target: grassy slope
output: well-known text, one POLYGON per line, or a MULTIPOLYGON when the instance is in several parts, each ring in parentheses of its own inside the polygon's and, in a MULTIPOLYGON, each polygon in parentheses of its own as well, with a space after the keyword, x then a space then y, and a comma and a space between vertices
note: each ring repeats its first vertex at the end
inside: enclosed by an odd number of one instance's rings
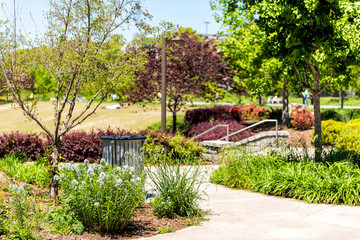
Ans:
MULTIPOLYGON (((111 110, 99 108, 95 114, 75 128, 79 130, 89 130, 93 128, 106 128, 108 127, 132 130, 140 130, 160 120, 161 115, 160 110, 160 105, 147 105, 143 107, 139 105, 130 105, 132 106, 111 110)), ((0 133, 15 131, 40 133, 41 129, 34 121, 30 121, 27 117, 25 117, 20 108, 11 106, 11 104, 6 104, 4 105, 0 105, 0 114, 1 124, 0 133)), ((39 117, 48 127, 53 128, 53 115, 54 109, 52 103, 48 102, 39 102, 38 109, 39 117)), ((75 112, 79 112, 81 111, 80 107, 84 107, 84 103, 77 103, 78 107, 75 112)), ((114 105, 116 103, 105 103, 100 106, 114 105)), ((167 112, 167 116, 171 116, 171 113, 167 112)))

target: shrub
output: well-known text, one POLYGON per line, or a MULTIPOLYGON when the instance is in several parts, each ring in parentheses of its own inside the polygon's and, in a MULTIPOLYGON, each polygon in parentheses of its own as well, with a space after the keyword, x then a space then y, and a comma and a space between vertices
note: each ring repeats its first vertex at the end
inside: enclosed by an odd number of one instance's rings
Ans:
POLYGON ((240 115, 232 115, 230 112, 231 106, 223 105, 225 106, 216 106, 208 108, 199 108, 186 111, 185 117, 185 121, 189 123, 190 126, 195 125, 201 122, 214 121, 222 121, 234 119, 239 121, 241 120, 240 115))
POLYGON ((304 110, 298 110, 294 111, 291 115, 291 126, 298 130, 306 130, 310 128, 314 125, 314 117, 312 113, 308 110, 306 109, 302 109, 304 110))
POLYGON ((154 191, 159 194, 152 202, 156 215, 163 217, 167 216, 172 218, 178 216, 186 217, 189 216, 198 216, 202 213, 198 206, 198 200, 201 200, 204 193, 200 188, 203 180, 199 166, 193 166, 182 169, 179 162, 175 165, 170 165, 167 161, 163 161, 156 169, 155 171, 148 169, 147 172, 154 186, 154 191))
POLYGON ((3 157, 7 155, 12 155, 16 154, 25 158, 35 160, 39 157, 44 155, 44 146, 45 148, 44 142, 39 135, 35 134, 23 134, 18 132, 14 132, 6 135, 6 133, 0 137, 0 157, 3 157))
POLYGON ((136 208, 143 204, 145 197, 143 190, 144 184, 144 176, 135 174, 135 169, 127 166, 117 167, 116 168, 106 164, 104 160, 99 166, 98 164, 90 165, 85 161, 85 163, 77 166, 72 163, 68 163, 63 165, 60 176, 57 176, 59 180, 61 188, 63 189, 63 196, 71 210, 75 213, 78 220, 86 227, 94 230, 110 232, 117 231, 123 229, 128 221, 134 216, 136 208))
POLYGON ((270 119, 274 119, 278 120, 278 123, 281 123, 282 119, 282 116, 283 112, 282 108, 270 108, 270 110, 268 112, 268 118, 270 119))
POLYGON ((342 118, 340 114, 339 115, 339 110, 335 109, 321 109, 321 118, 323 121, 327 120, 342 121, 342 118))
MULTIPOLYGON (((187 136, 190 137, 195 136, 202 133, 211 128, 219 124, 225 124, 229 125, 229 132, 231 133, 239 130, 244 128, 244 126, 238 122, 234 120, 230 121, 226 121, 218 122, 220 121, 210 122, 203 122, 198 124, 191 127, 187 133, 187 136)), ((219 127, 195 139, 197 141, 212 140, 216 140, 221 138, 222 137, 226 136, 227 132, 227 131, 226 127, 219 127)), ((229 141, 238 141, 243 139, 252 136, 252 132, 248 130, 246 130, 236 135, 230 137, 229 141)))
MULTIPOLYGON (((321 135, 322 144, 327 145, 334 145, 340 132, 343 128, 345 125, 345 123, 332 120, 328 120, 326 121, 322 121, 322 131, 321 135)), ((314 129, 312 133, 312 137, 314 140, 314 129)))
POLYGON ((249 120, 261 120, 266 119, 268 115, 268 111, 263 107, 257 106, 257 105, 253 103, 249 105, 245 105, 240 108, 240 114, 244 119, 249 120))
POLYGON ((341 131, 337 139, 336 148, 337 146, 340 150, 347 151, 355 152, 356 154, 360 155, 360 119, 354 119, 356 120, 352 120, 345 125, 341 131))
POLYGON ((172 135, 152 132, 146 135, 147 139, 144 145, 145 161, 146 165, 158 165, 159 161, 165 159, 170 163, 175 163, 179 161, 183 164, 197 164, 203 162, 203 159, 201 154, 204 148, 196 142, 190 141, 183 136, 179 135, 174 136, 172 135))

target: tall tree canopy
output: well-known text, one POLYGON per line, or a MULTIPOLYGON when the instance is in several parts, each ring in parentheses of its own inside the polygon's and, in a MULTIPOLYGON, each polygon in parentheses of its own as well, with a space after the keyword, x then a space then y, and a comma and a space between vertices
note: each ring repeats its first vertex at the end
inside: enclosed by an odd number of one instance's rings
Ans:
MULTIPOLYGON (((173 42, 168 39, 166 53, 168 58, 167 63, 167 71, 166 75, 167 83, 167 87, 166 92, 169 97, 167 105, 173 116, 173 132, 176 132, 176 114, 191 96, 203 97, 210 100, 214 99, 217 92, 221 91, 221 85, 226 85, 231 81, 230 72, 226 64, 222 60, 222 53, 218 50, 216 41, 205 38, 189 30, 184 30, 173 34, 172 36, 183 39, 183 42, 173 42)), ((127 92, 129 101, 133 102, 150 101, 154 101, 157 95, 161 90, 161 46, 154 46, 149 49, 145 71, 136 71, 136 79, 132 88, 127 92)))
POLYGON ((309 90, 313 95, 314 102, 316 159, 321 160, 321 127, 320 104, 320 95, 326 88, 336 74, 335 70, 340 63, 348 62, 350 59, 355 60, 359 50, 359 36, 360 22, 359 16, 360 10, 355 1, 345 0, 287 0, 283 1, 267 0, 254 1, 250 0, 239 1, 235 0, 212 0, 212 7, 218 11, 218 16, 229 26, 235 28, 246 21, 254 21, 264 35, 262 48, 268 55, 292 64, 296 70, 299 83, 309 90))

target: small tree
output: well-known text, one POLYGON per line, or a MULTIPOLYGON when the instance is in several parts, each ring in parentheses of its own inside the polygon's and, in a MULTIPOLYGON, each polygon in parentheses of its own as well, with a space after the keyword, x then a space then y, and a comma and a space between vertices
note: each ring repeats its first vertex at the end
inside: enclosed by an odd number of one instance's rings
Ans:
POLYGON ((52 141, 52 150, 49 157, 50 171, 50 194, 52 198, 58 198, 58 185, 54 177, 58 171, 59 152, 63 135, 86 120, 89 116, 93 115, 107 95, 119 82, 126 81, 131 79, 135 68, 139 65, 139 57, 128 54, 119 61, 108 62, 105 49, 115 30, 120 28, 129 22, 134 22, 141 26, 142 20, 148 14, 141 9, 140 0, 126 0, 122 1, 112 0, 100 0, 96 1, 82 0, 51 0, 50 5, 50 10, 47 15, 49 30, 45 35, 42 40, 36 43, 26 42, 22 36, 18 36, 16 30, 16 20, 9 27, 11 35, 2 35, 0 50, 0 66, 7 84, 16 102, 28 117, 36 122, 52 141), (54 117, 54 126, 46 126, 36 113, 36 101, 27 101, 21 81, 31 75, 31 71, 39 63, 51 78, 55 86, 54 117), (90 99, 80 111, 74 112, 77 106, 76 99, 79 95, 91 88, 96 90, 90 99), (31 51, 19 51, 19 45, 26 49, 31 49, 31 51))
MULTIPOLYGON (((176 133, 176 114, 189 99, 193 96, 203 97, 209 100, 214 100, 216 93, 221 91, 221 85, 228 85, 231 81, 230 72, 227 66, 222 60, 222 53, 218 50, 216 41, 205 38, 189 30, 177 33, 173 35, 184 40, 181 44, 168 41, 167 46, 167 71, 166 75, 167 83, 167 94, 169 97, 167 105, 173 116, 173 127, 172 131, 176 133)), ((157 95, 161 90, 161 47, 155 46, 148 50, 148 55, 145 70, 136 72, 136 79, 133 86, 127 93, 129 101, 133 102, 150 101, 154 101, 157 95)))

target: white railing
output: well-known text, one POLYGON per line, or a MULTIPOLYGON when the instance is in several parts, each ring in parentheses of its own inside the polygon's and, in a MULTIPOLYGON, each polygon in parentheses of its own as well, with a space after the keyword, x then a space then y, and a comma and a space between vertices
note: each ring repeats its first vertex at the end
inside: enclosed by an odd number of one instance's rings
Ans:
POLYGON ((229 125, 223 124, 219 124, 215 126, 196 136, 190 139, 191 140, 193 140, 213 130, 214 129, 218 128, 219 127, 226 127, 227 129, 227 134, 224 138, 227 140, 225 141, 229 141, 228 135, 229 137, 229 125))
POLYGON ((226 136, 219 139, 217 140, 219 141, 225 139, 227 140, 225 141, 229 141, 229 137, 230 137, 239 133, 246 130, 258 125, 259 125, 265 122, 275 122, 276 124, 276 141, 278 141, 278 121, 275 119, 266 119, 245 128, 239 130, 230 134, 229 136, 229 134, 226 136))

